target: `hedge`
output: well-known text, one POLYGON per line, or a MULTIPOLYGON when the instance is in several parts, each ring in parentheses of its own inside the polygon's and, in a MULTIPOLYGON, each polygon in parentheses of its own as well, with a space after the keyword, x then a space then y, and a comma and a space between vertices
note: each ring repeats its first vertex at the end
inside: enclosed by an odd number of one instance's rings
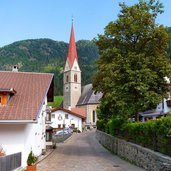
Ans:
POLYGON ((106 123, 105 124, 104 120, 98 121, 97 126, 98 129, 105 132, 115 136, 117 136, 126 140, 140 145, 165 154, 170 155, 171 155, 171 143, 170 145, 168 141, 170 141, 167 135, 170 133, 171 135, 171 116, 169 116, 156 120, 150 120, 146 122, 145 122, 125 123, 124 121, 118 118, 113 118, 106 123))

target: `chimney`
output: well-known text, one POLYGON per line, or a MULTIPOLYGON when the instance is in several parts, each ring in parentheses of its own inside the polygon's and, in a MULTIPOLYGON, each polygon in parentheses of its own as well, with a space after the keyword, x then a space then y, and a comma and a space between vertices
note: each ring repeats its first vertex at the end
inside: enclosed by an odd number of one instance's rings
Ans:
POLYGON ((18 68, 15 64, 12 68, 13 73, 14 72, 18 72, 18 68))

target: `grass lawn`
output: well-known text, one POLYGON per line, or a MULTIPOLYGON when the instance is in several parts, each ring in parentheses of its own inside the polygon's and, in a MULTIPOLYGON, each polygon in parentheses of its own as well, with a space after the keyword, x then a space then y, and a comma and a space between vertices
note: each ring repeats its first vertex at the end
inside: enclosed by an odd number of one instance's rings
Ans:
POLYGON ((56 107, 60 107, 60 103, 61 104, 63 100, 63 96, 54 96, 54 102, 48 102, 48 106, 56 107))

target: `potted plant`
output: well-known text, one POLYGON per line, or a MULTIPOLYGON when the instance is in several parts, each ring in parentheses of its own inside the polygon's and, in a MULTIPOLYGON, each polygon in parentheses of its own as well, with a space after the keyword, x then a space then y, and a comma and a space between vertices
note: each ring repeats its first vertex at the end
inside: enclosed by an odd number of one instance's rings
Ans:
POLYGON ((37 160, 37 158, 33 153, 31 150, 28 156, 27 163, 27 171, 36 171, 36 164, 35 164, 37 160))
POLYGON ((5 156, 5 152, 2 146, 0 144, 0 157, 3 156, 5 156))

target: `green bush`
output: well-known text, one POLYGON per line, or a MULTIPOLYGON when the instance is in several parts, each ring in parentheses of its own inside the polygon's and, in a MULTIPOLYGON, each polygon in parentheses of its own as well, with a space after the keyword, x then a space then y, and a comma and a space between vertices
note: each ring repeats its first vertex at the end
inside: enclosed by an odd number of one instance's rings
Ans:
POLYGON ((171 155, 169 151, 171 151, 170 149, 171 147, 169 143, 168 144, 168 139, 167 135, 171 135, 171 116, 167 116, 156 120, 150 120, 146 122, 136 122, 132 123, 130 122, 126 122, 122 119, 118 118, 111 118, 107 123, 103 120, 98 120, 97 123, 97 129, 98 129, 112 135, 120 137, 126 140, 140 145, 165 154, 170 155, 171 155))
POLYGON ((120 132, 122 125, 126 122, 122 119, 118 118, 113 118, 109 120, 107 126, 108 126, 109 134, 114 135, 119 135, 120 133, 120 132))
POLYGON ((123 125, 125 126, 122 126, 121 131, 124 139, 141 145, 163 153, 166 153, 167 155, 168 145, 167 147, 168 140, 167 135, 168 135, 171 128, 171 116, 170 116, 156 120, 151 120, 146 122, 128 123, 123 125))
POLYGON ((101 131, 104 131, 105 133, 105 126, 106 122, 103 120, 97 120, 96 125, 97 125, 97 129, 101 131))

